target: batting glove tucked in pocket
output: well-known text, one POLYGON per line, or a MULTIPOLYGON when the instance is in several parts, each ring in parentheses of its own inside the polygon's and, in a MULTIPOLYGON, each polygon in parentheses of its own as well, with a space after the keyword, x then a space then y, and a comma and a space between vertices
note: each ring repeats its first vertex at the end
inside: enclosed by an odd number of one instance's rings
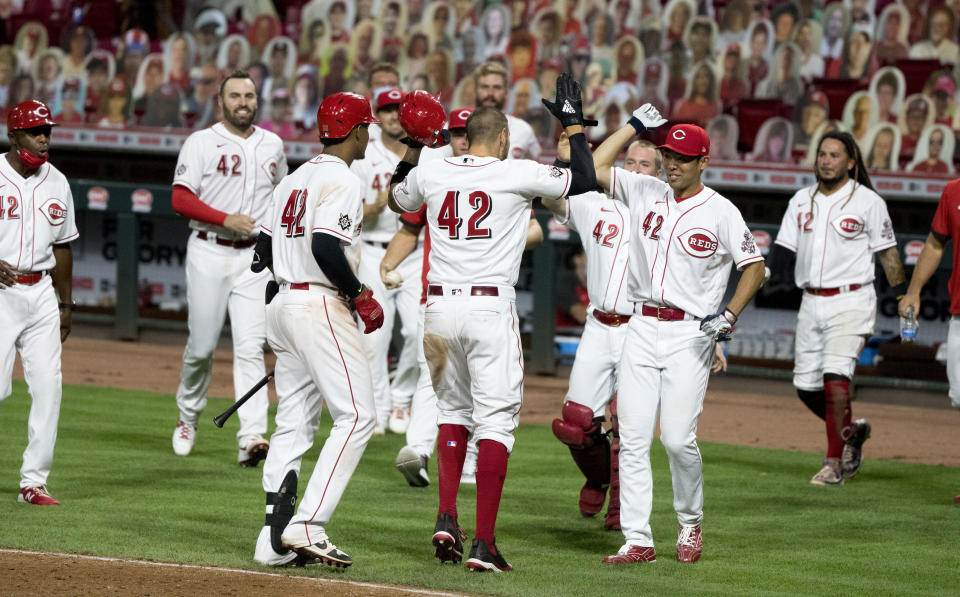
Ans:
POLYGON ((729 341, 734 330, 734 325, 737 320, 737 316, 727 308, 722 311, 711 315, 701 320, 700 329, 705 335, 717 342, 729 341))

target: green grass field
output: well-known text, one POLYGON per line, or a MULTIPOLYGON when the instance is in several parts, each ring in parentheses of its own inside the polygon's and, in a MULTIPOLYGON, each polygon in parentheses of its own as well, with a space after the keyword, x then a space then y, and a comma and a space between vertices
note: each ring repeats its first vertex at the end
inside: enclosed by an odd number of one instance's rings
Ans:
MULTIPOLYGON (((860 476, 843 488, 817 488, 807 483, 819 464, 819 455, 716 444, 701 444, 705 468, 704 556, 697 565, 675 563, 676 524, 665 453, 655 446, 653 528, 660 558, 655 564, 615 567, 599 563, 622 544, 622 534, 603 531, 601 520, 580 518, 575 503, 581 480, 568 454, 545 425, 521 426, 505 487, 497 542, 516 571, 501 575, 468 573, 463 566, 438 565, 430 541, 436 514, 436 487, 410 489, 393 467, 393 459, 404 439, 394 435, 373 438, 328 530, 333 541, 353 557, 356 564, 343 574, 321 566, 289 572, 483 594, 538 595, 925 594, 956 594, 960 585, 956 539, 960 533, 960 507, 950 499, 960 490, 960 469, 867 459, 860 476)), ((23 382, 14 382, 14 394, 0 405, 0 547, 80 553, 259 569, 252 559, 254 542, 264 519, 260 472, 236 467, 235 419, 220 431, 210 421, 228 402, 211 399, 191 457, 175 457, 169 444, 177 413, 172 396, 101 388, 65 386, 56 454, 49 489, 64 505, 59 508, 34 508, 16 502, 21 452, 25 445, 29 402, 23 382)), ((474 521, 474 488, 461 490, 461 523, 469 532, 474 521)), ((310 473, 319 446, 314 447, 302 469, 310 473)))

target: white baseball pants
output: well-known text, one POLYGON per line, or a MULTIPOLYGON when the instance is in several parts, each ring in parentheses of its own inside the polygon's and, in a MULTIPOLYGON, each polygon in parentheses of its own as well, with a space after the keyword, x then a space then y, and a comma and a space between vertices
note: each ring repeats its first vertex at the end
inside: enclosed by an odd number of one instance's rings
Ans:
POLYGON ((960 408, 960 316, 954 314, 951 318, 948 331, 947 350, 947 370, 949 386, 949 394, 952 404, 955 408, 960 408))
MULTIPOLYGON (((194 231, 188 242, 186 258, 186 275, 189 336, 183 357, 180 383, 176 397, 182 421, 195 425, 206 405, 206 395, 211 381, 213 356, 227 313, 229 313, 233 343, 233 369, 235 400, 240 398, 265 375, 263 348, 265 340, 264 299, 266 283, 271 278, 268 269, 256 275, 250 269, 253 257, 253 248, 241 249, 218 245, 210 240, 199 240, 194 231)), ((265 435, 267 431, 268 392, 265 386, 237 411, 240 424, 237 439, 254 434, 265 435)))
POLYGON ((32 402, 28 418, 28 444, 23 453, 20 488, 45 485, 51 469, 57 433, 62 390, 60 325, 58 300, 53 289, 51 277, 47 275, 34 285, 16 285, 0 290, 0 342, 3 347, 0 385, 2 389, 1 402, 12 393, 12 376, 16 351, 20 353, 25 379, 32 402))
POLYGON ((504 444, 508 452, 512 451, 515 430, 522 401, 523 361, 513 287, 498 287, 499 296, 470 296, 471 287, 454 288, 444 285, 443 296, 427 296, 424 324, 424 350, 438 400, 438 425, 447 424, 461 425, 474 429, 473 441, 488 439, 504 444))
POLYGON ((290 524, 301 523, 321 528, 328 523, 355 469, 374 430, 375 414, 369 368, 360 338, 361 334, 347 304, 331 290, 313 285, 309 290, 291 290, 285 284, 266 310, 268 340, 277 356, 275 383, 278 397, 276 427, 263 471, 263 489, 268 492, 277 492, 288 470, 299 471, 303 454, 312 446, 319 424, 322 402, 326 403, 334 422, 305 489, 301 480, 302 499, 290 524))
POLYGON ((386 250, 380 246, 363 241, 358 278, 373 291, 375 299, 379 302, 384 312, 384 323, 381 328, 362 337, 363 345, 369 357, 378 421, 383 424, 387 423, 392 405, 409 406, 416 387, 419 373, 417 366, 417 329, 420 311, 422 258, 422 248, 418 248, 399 264, 396 270, 403 278, 403 284, 397 289, 387 290, 380 279, 379 269, 386 250), (400 317, 403 342, 393 382, 390 384, 387 359, 396 315, 400 317))
POLYGON ((411 406, 410 424, 406 433, 406 444, 415 450, 419 455, 430 457, 433 453, 439 429, 437 422, 438 413, 437 398, 431 379, 429 370, 423 348, 424 325, 423 320, 425 308, 423 304, 419 306, 417 353, 419 374, 416 389, 413 396, 411 406))
POLYGON ((649 520, 652 508, 652 476, 649 456, 658 416, 661 430, 661 441, 667 453, 672 477, 675 510, 681 525, 701 524, 703 511, 703 487, 702 464, 696 440, 696 433, 714 350, 714 342, 699 330, 699 321, 660 321, 652 317, 634 315, 628 325, 621 364, 618 392, 618 412, 621 444, 620 459, 621 524, 627 544, 643 546, 654 546, 649 520))
POLYGON ((828 372, 852 378, 858 358, 868 336, 873 333, 876 315, 877 300, 873 285, 869 284, 855 291, 842 293, 832 296, 817 296, 804 291, 797 321, 793 383, 796 388, 813 391, 823 389, 823 375, 828 372))
POLYGON ((593 308, 590 307, 571 370, 568 390, 565 399, 590 408, 594 411, 594 417, 604 417, 606 408, 611 401, 616 387, 622 352, 628 324, 615 327, 600 323, 593 315, 593 308))

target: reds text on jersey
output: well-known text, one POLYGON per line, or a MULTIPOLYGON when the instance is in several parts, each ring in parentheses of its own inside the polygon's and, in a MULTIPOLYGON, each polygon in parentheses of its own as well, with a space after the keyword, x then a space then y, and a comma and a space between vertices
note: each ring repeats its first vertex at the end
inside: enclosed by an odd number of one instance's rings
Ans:
MULTIPOLYGON (((262 223, 268 212, 271 194, 275 186, 287 173, 287 164, 281 139, 275 134, 255 126, 250 137, 243 138, 228 132, 221 122, 210 127, 193 133, 188 137, 180 151, 173 184, 184 186, 210 207, 228 214, 245 214, 262 223)), ((238 238, 238 234, 225 228, 191 220, 190 228, 213 232, 224 238, 238 238)))
POLYGON ((556 219, 579 233, 586 257, 587 288, 591 306, 609 313, 632 315, 633 305, 629 302, 627 285, 630 232, 630 210, 620 201, 613 200, 598 192, 589 192, 569 197, 566 203, 567 214, 565 219, 556 219))
POLYGON ((0 258, 19 272, 28 272, 50 270, 56 265, 52 245, 67 243, 79 237, 75 221, 73 198, 66 177, 50 163, 43 164, 35 174, 25 179, 11 167, 6 159, 0 157, 0 252, 0 258))
POLYGON ((696 195, 676 200, 670 187, 660 179, 614 167, 611 171, 611 195, 629 205, 633 240, 630 244, 629 268, 636 287, 631 285, 630 300, 638 303, 661 304, 679 308, 698 318, 703 318, 719 309, 729 278, 731 262, 739 269, 751 263, 764 260, 738 209, 728 200, 709 187, 703 187, 696 195))
MULTIPOLYGON (((364 203, 371 204, 375 203, 380 192, 389 192, 392 175, 402 156, 397 155, 391 151, 379 140, 370 141, 367 147, 364 159, 354 161, 350 167, 353 172, 357 174, 362 181, 370 181, 364 193, 364 203)), ((362 238, 367 241, 388 243, 399 229, 399 216, 388 209, 384 209, 380 214, 374 226, 366 226, 362 232, 362 238)))
POLYGON ((415 212, 425 203, 427 207, 427 220, 431 244, 428 278, 431 284, 498 285, 511 287, 516 284, 529 221, 532 200, 538 196, 557 198, 565 195, 570 186, 571 174, 569 170, 545 165, 529 160, 499 160, 493 157, 464 156, 430 162, 428 167, 415 167, 394 190, 394 197, 399 206, 407 212, 415 212))
POLYGON ((322 153, 302 165, 281 181, 274 191, 271 214, 262 229, 272 236, 272 249, 275 277, 279 283, 312 283, 324 285, 336 291, 337 287, 323 274, 312 253, 312 234, 318 232, 329 234, 340 240, 351 269, 356 273, 359 260, 359 238, 362 221, 363 184, 342 159, 322 153))
POLYGON ((775 242, 797 253, 795 276, 797 286, 803 288, 834 288, 852 284, 864 285, 872 282, 875 276, 874 253, 896 245, 894 231, 884 200, 873 191, 851 180, 828 197, 817 191, 817 185, 801 189, 790 199, 775 242))

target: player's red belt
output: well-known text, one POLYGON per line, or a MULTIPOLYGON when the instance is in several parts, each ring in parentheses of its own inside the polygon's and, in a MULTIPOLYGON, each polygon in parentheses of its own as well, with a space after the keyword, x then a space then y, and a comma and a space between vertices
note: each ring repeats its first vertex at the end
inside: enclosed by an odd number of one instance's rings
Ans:
MULTIPOLYGON (((256 245, 256 238, 250 238, 238 240, 233 240, 223 239, 219 237, 215 237, 215 243, 222 246, 227 246, 238 249, 247 248, 256 245)), ((199 231, 197 237, 199 240, 206 240, 210 237, 206 231, 199 231)))
POLYGON ((386 242, 372 241, 365 240, 362 242, 379 248, 386 249, 390 243, 386 242))
POLYGON ((46 272, 41 270, 40 272, 20 273, 13 274, 13 277, 16 283, 26 285, 32 285, 38 283, 42 279, 46 272))
MULTIPOLYGON (((493 286, 471 286, 469 295, 474 296, 499 296, 499 291, 497 287, 493 286)), ((443 296, 444 294, 442 286, 431 285, 428 288, 427 294, 433 296, 443 296)))
POLYGON ((859 284, 851 284, 851 285, 833 288, 806 288, 805 291, 813 295, 820 296, 833 296, 845 292, 851 292, 857 290, 864 285, 859 284))
POLYGON ((628 322, 631 316, 627 315, 620 315, 601 311, 594 308, 593 313, 594 318, 601 323, 613 327, 617 327, 628 322))
POLYGON ((644 304, 641 309, 641 313, 643 316, 654 317, 662 321, 673 321, 685 319, 686 312, 680 309, 648 305, 644 304))

